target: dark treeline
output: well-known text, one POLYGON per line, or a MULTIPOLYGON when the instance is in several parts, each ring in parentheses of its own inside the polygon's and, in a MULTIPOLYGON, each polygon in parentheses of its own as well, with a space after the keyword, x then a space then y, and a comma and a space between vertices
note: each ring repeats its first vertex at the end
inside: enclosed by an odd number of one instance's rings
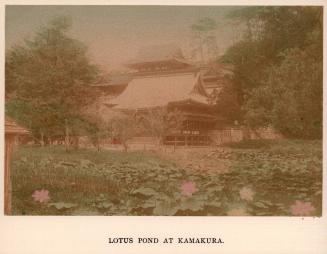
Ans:
POLYGON ((229 13, 228 18, 239 21, 246 25, 244 39, 229 48, 221 60, 234 65, 234 87, 237 93, 240 110, 234 112, 235 118, 240 118, 244 123, 253 128, 271 126, 278 130, 286 136, 292 138, 322 138, 322 107, 323 47, 322 43, 323 35, 323 7, 282 6, 284 7, 248 7, 239 9, 229 13))

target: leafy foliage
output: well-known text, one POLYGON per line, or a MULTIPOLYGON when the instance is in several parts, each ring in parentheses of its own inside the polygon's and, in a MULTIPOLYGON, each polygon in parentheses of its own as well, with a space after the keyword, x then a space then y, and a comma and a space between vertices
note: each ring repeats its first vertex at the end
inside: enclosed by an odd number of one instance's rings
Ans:
POLYGON ((190 27, 193 34, 193 40, 192 51, 193 57, 200 56, 200 61, 204 62, 217 57, 218 51, 216 36, 214 32, 217 28, 218 24, 215 20, 207 17, 200 19, 190 27))
POLYGON ((222 60, 235 66, 234 82, 238 92, 239 104, 243 105, 245 123, 252 127, 272 126, 287 136, 299 138, 320 138, 322 125, 322 8, 309 6, 303 7, 284 7, 250 7, 238 9, 229 14, 229 18, 241 20, 246 26, 244 39, 240 41, 228 49, 222 60))
POLYGON ((92 93, 88 85, 94 81, 98 72, 96 67, 90 63, 86 53, 86 47, 80 42, 68 36, 68 30, 71 25, 70 19, 63 17, 59 17, 54 19, 46 26, 40 29, 32 40, 26 40, 24 45, 11 48, 6 54, 6 96, 7 100, 6 107, 6 113, 12 116, 21 123, 31 128, 36 137, 41 133, 47 136, 54 136, 59 135, 63 136, 67 127, 72 131, 79 129, 83 123, 80 110, 82 106, 90 102, 93 98, 92 93))
POLYGON ((183 125, 185 118, 182 113, 178 109, 173 110, 166 107, 162 108, 150 109, 143 113, 139 114, 140 125, 144 132, 147 134, 153 135, 159 139, 160 143, 162 143, 162 139, 166 133, 175 131, 179 131, 183 125))
POLYGON ((310 141, 281 141, 271 142, 270 146, 257 147, 256 149, 243 149, 237 148, 225 151, 213 150, 208 158, 208 153, 200 150, 191 155, 190 165, 182 165, 179 156, 176 164, 173 160, 167 160, 155 154, 136 152, 125 153, 110 151, 78 150, 67 153, 60 147, 45 148, 29 147, 20 149, 15 156, 12 166, 13 198, 13 214, 26 214, 123 215, 266 215, 274 216, 281 215, 297 215, 306 209, 314 215, 321 216, 322 184, 322 142, 310 141), (51 203, 47 205, 34 201, 30 196, 37 189, 47 189, 51 195, 51 203), (192 168, 203 162, 203 156, 213 165, 211 170, 192 168), (227 159, 232 163, 227 171, 219 171, 219 162, 227 159))
POLYGON ((231 82, 231 83, 224 86, 223 87, 220 91, 215 93, 215 90, 210 96, 210 98, 213 102, 213 106, 214 104, 216 114, 224 118, 228 123, 232 123, 241 119, 242 118, 241 111, 241 107, 239 103, 237 87, 234 86, 233 82, 231 82))
POLYGON ((272 67, 268 69, 268 76, 263 86, 253 91, 245 106, 247 112, 246 117, 249 124, 254 126, 258 125, 265 126, 272 124, 284 134, 290 137, 301 138, 320 138, 322 134, 322 61, 317 62, 311 48, 306 50, 292 49, 286 52, 282 63, 277 67, 272 67))
POLYGON ((216 24, 215 20, 214 20, 210 18, 206 17, 206 18, 201 19, 196 23, 191 26, 192 30, 196 31, 203 32, 211 31, 217 28, 217 24, 216 24))
POLYGON ((137 134, 140 130, 140 126, 138 117, 136 116, 136 112, 131 111, 133 112, 126 112, 126 113, 112 119, 110 125, 110 132, 113 138, 117 138, 122 144, 124 148, 126 152, 128 148, 127 141, 136 136, 137 134))

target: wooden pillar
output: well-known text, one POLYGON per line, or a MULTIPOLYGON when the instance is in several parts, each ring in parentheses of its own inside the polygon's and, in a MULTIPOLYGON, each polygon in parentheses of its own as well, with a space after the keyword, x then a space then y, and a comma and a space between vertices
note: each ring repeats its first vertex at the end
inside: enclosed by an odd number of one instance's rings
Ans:
POLYGON ((176 135, 174 135, 174 152, 176 148, 176 135))
POLYGON ((4 177, 4 214, 6 215, 10 215, 11 213, 11 180, 10 169, 10 165, 13 149, 15 139, 13 135, 5 135, 5 158, 4 177))

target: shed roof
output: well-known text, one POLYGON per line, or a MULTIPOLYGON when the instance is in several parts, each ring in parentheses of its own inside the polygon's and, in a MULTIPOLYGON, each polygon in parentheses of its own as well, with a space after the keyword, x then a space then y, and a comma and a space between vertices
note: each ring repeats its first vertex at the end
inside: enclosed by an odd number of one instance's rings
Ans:
POLYGON ((28 130, 20 126, 11 118, 6 116, 5 119, 5 133, 8 134, 19 135, 24 134, 28 134, 28 130))
POLYGON ((106 103, 108 104, 115 105, 115 108, 120 109, 139 109, 157 107, 167 106, 169 103, 185 101, 191 101, 196 103, 207 104, 207 95, 204 88, 203 88, 199 73, 176 73, 169 75, 161 75, 142 77, 137 77, 132 80, 122 94, 106 103))

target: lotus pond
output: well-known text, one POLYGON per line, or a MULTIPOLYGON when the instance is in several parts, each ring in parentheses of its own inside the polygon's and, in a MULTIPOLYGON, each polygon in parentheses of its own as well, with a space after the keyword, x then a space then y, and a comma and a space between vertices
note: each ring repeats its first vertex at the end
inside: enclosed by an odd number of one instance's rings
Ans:
POLYGON ((37 147, 21 146, 15 153, 12 162, 12 203, 14 215, 112 215, 207 216, 321 216, 322 203, 322 141, 297 141, 284 140, 282 141, 263 141, 263 145, 234 144, 227 147, 213 148, 180 148, 175 151, 146 152, 142 151, 123 152, 104 150, 98 152, 94 149, 82 149, 66 152, 63 147, 37 147))

